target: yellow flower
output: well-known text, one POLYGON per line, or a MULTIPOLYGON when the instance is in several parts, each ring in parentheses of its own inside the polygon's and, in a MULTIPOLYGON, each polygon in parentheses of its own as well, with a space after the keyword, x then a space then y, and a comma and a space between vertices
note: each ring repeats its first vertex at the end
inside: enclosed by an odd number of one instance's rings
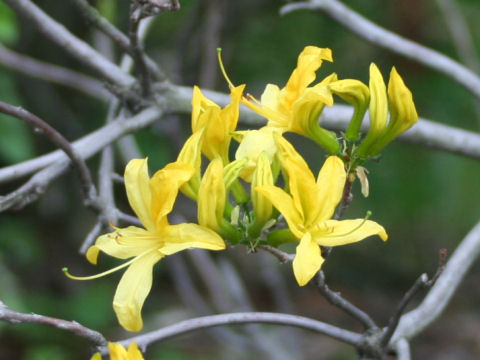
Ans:
POLYGON ((223 163, 221 158, 217 157, 211 161, 204 174, 199 188, 198 199, 197 217, 199 224, 217 232, 234 243, 238 242, 240 234, 224 217, 225 208, 227 204, 227 198, 228 190, 237 179, 240 172, 247 161, 247 159, 237 160, 229 164, 224 168, 223 163))
POLYGON ((260 186, 255 189, 264 195, 283 214, 292 233, 300 242, 296 249, 296 254, 293 264, 293 270, 297 281, 300 286, 306 285, 320 268, 324 260, 321 255, 320 246, 335 246, 347 244, 359 241, 371 235, 379 235, 383 240, 387 240, 387 235, 383 227, 375 222, 363 219, 347 220, 331 220, 336 207, 341 200, 346 179, 346 174, 342 160, 335 156, 329 156, 319 173, 317 181, 302 157, 298 154, 290 143, 281 136, 276 136, 275 138, 281 163, 288 179, 290 194, 275 186, 260 186))
POLYGON ((200 248, 212 250, 220 250, 226 247, 221 237, 211 230, 193 223, 184 223, 170 226, 167 216, 172 210, 179 188, 190 179, 194 171, 190 165, 177 162, 169 164, 149 178, 146 159, 133 159, 127 165, 124 176, 127 195, 130 205, 145 228, 130 226, 126 228, 115 228, 114 232, 98 237, 95 244, 87 250, 87 260, 96 265, 99 252, 102 251, 111 256, 123 259, 132 259, 118 267, 96 276, 80 278, 69 275, 73 279, 85 280, 102 276, 127 266, 129 266, 119 283, 113 301, 113 306, 119 322, 128 331, 139 331, 143 326, 141 311, 144 302, 152 286, 152 271, 155 264, 164 257, 189 248, 200 248))
POLYGON ((251 185, 251 194, 252 204, 255 216, 254 222, 249 230, 249 233, 254 236, 258 236, 266 223, 272 218, 273 208, 272 203, 267 198, 257 191, 254 191, 256 187, 274 184, 274 178, 272 172, 269 158, 267 152, 263 152, 258 156, 257 165, 253 174, 251 185))
MULTIPOLYGON (((137 345, 135 342, 132 342, 127 351, 121 344, 109 342, 108 344, 110 357, 110 360, 145 360, 137 345)), ((102 360, 100 353, 96 353, 92 356, 91 360, 102 360)))
POLYGON ((231 103, 222 109, 203 95, 198 87, 194 87, 192 102, 192 132, 195 133, 205 128, 204 138, 202 147, 202 151, 208 159, 212 160, 218 156, 223 160, 224 164, 229 163, 228 153, 230 142, 232 137, 230 132, 234 131, 237 125, 239 114, 239 106, 245 85, 241 85, 236 87, 231 88, 231 103))
POLYGON ((332 61, 331 49, 312 46, 307 46, 299 55, 296 68, 292 73, 285 87, 281 89, 276 85, 272 84, 267 85, 262 95, 259 103, 243 100, 242 103, 254 111, 268 119, 268 126, 276 128, 283 132, 294 132, 311 138, 322 146, 330 153, 336 153, 341 149, 334 133, 321 128, 318 124, 319 117, 325 105, 333 106, 333 97, 327 85, 331 82, 336 80, 336 74, 331 75, 312 87, 308 87, 316 78, 315 73, 321 65, 324 60, 332 61))
POLYGON ((356 141, 359 137, 361 124, 366 111, 368 108, 370 100, 370 95, 369 88, 359 80, 351 79, 343 79, 330 83, 329 87, 330 91, 351 103, 354 107, 354 113, 345 134, 346 139, 350 141, 356 141))
POLYGON ((180 190, 186 195, 192 199, 196 201, 198 195, 198 191, 200 183, 201 159, 201 150, 203 142, 203 136, 205 128, 201 128, 200 130, 193 133, 187 140, 181 150, 177 158, 177 162, 181 162, 192 166, 194 170, 194 173, 190 179, 185 183, 181 186, 180 190))
POLYGON ((384 147, 399 135, 407 130, 418 121, 418 116, 413 99, 411 91, 407 88, 402 79, 394 67, 391 70, 388 86, 388 93, 390 116, 389 122, 381 137, 375 142, 370 150, 370 156, 377 156, 384 147))
POLYGON ((371 99, 369 108, 370 116, 370 128, 367 135, 358 148, 358 155, 363 158, 378 155, 383 148, 396 137, 414 125, 417 121, 418 117, 411 93, 394 67, 391 70, 388 88, 388 101, 387 98, 387 90, 382 76, 377 66, 373 62, 370 66, 370 78, 369 87, 371 99), (390 109, 390 119, 387 125, 388 113, 390 109))
POLYGON ((240 142, 235 155, 236 160, 240 159, 247 158, 248 162, 239 175, 247 182, 252 182, 252 176, 257 166, 258 157, 263 153, 267 157, 269 164, 274 164, 275 155, 277 150, 274 139, 273 134, 276 130, 271 127, 266 126, 258 130, 237 131, 232 134, 235 139, 240 142))

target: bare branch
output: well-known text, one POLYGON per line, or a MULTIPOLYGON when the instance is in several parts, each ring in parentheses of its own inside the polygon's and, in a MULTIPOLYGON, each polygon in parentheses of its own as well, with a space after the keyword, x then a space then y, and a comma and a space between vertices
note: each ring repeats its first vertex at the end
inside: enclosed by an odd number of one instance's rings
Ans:
POLYGON ((321 294, 326 298, 328 302, 337 307, 360 322, 367 330, 378 329, 378 327, 370 316, 362 310, 358 308, 340 295, 340 293, 334 292, 328 287, 325 281, 325 276, 322 270, 320 270, 315 278, 315 282, 321 294))
MULTIPOLYGON (((85 0, 71 0, 82 12, 83 15, 88 21, 114 41, 120 48, 131 56, 133 56, 132 48, 128 37, 111 23, 99 14, 97 10, 93 7, 85 0)), ((145 55, 145 61, 149 71, 154 76, 156 80, 162 80, 166 77, 154 61, 145 55)))
POLYGON ((19 188, 9 194, 4 196, 0 196, 0 212, 11 208, 20 209, 29 204, 37 200, 47 189, 49 184, 68 169, 69 162, 67 157, 66 158, 43 169, 34 174, 31 179, 19 188))
POLYGON ((145 16, 141 11, 142 7, 139 7, 137 3, 133 1, 130 6, 129 27, 129 42, 132 56, 138 68, 140 75, 142 90, 142 95, 147 98, 151 92, 150 73, 145 60, 145 55, 143 47, 139 39, 138 33, 140 20, 145 16))
POLYGON ((430 290, 424 300, 418 307, 402 316, 398 326, 392 338, 391 344, 402 338, 411 339, 423 330, 439 317, 455 293, 457 288, 469 269, 480 254, 480 221, 466 236, 454 252, 447 263, 444 270, 430 290))
POLYGON ((274 247, 267 245, 260 245, 255 248, 257 249, 261 249, 272 254, 273 255, 282 263, 288 263, 293 261, 295 257, 295 255, 284 252, 274 247))
POLYGON ((0 63, 4 66, 32 77, 64 86, 80 91, 89 96, 91 96, 103 101, 107 101, 113 97, 104 87, 101 82, 90 77, 59 66, 46 63, 17 53, 4 47, 0 43, 0 63))
POLYGON ((61 24, 54 20, 29 0, 5 0, 5 2, 13 8, 18 14, 23 16, 29 20, 44 35, 78 60, 89 66, 111 82, 119 86, 126 88, 132 86, 135 82, 135 78, 125 73, 116 65, 109 61, 89 45, 78 38, 71 33, 61 24))
POLYGON ((28 314, 21 313, 10 310, 4 303, 0 301, 0 320, 14 325, 24 323, 32 323, 51 326, 54 327, 71 332, 77 336, 84 338, 93 344, 98 347, 104 347, 107 345, 107 341, 102 334, 98 332, 85 327, 74 321, 68 321, 56 318, 35 314, 34 313, 28 314))
MULTIPOLYGON (((128 346, 131 342, 136 342, 142 349, 153 343, 198 330, 218 326, 253 323, 264 323, 298 327, 320 333, 351 345, 358 346, 362 340, 362 335, 342 329, 326 323, 308 318, 294 315, 277 313, 259 312, 245 312, 241 313, 232 313, 200 317, 182 321, 167 327, 125 340, 118 342, 124 346, 128 346)), ((107 350, 105 346, 100 352, 105 353, 107 350)))
POLYGON ((397 360, 411 360, 410 351, 410 347, 409 342, 404 338, 400 338, 395 344, 395 351, 397 356, 397 360))
POLYGON ((312 0, 302 3, 288 4, 281 9, 281 14, 286 14, 290 12, 301 8, 316 9, 323 11, 335 20, 358 35, 375 44, 413 60, 418 62, 430 68, 434 69, 451 78, 463 86, 478 98, 480 98, 480 77, 472 71, 450 58, 438 52, 404 38, 377 25, 363 17, 337 0, 312 0))
POLYGON ((96 199, 96 190, 91 178, 90 172, 84 160, 64 137, 56 130, 44 121, 35 115, 21 108, 0 101, 0 112, 10 115, 25 122, 35 130, 35 131, 44 135, 55 145, 61 149, 70 159, 75 169, 78 173, 82 183, 85 205, 93 206, 96 199))
POLYGON ((390 340, 399 322, 400 318, 408 304, 422 288, 427 287, 429 282, 427 274, 424 273, 417 279, 411 287, 405 294, 398 305, 394 313, 390 319, 387 327, 382 337, 381 342, 381 346, 386 346, 390 340))
MULTIPOLYGON (((156 106, 152 106, 144 110, 138 114, 128 119, 121 119, 108 124, 96 131, 72 143, 74 149, 84 160, 97 153, 107 145, 127 134, 138 130, 150 125, 162 116, 163 111, 156 106)), ((55 162, 66 159, 65 154, 61 151, 55 151, 51 153, 13 166, 0 169, 0 182, 17 179, 37 171, 55 162)))

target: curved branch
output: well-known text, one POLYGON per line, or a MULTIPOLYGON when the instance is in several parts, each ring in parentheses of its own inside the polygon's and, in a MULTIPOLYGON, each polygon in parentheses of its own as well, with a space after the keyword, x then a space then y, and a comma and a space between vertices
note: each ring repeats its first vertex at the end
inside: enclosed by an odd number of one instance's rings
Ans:
POLYGON ((420 63, 428 67, 436 70, 451 78, 463 86, 478 98, 480 98, 480 78, 477 74, 450 58, 438 52, 406 39, 375 24, 357 13, 339 1, 335 0, 310 0, 310 1, 286 5, 281 10, 281 14, 285 14, 302 8, 322 10, 335 20, 358 35, 375 44, 420 63))
POLYGON ((14 117, 25 122, 35 130, 45 135, 53 144, 61 149, 70 159, 74 167, 77 172, 82 183, 82 188, 86 204, 95 205, 93 203, 96 199, 96 189, 92 181, 90 172, 83 158, 78 154, 65 137, 43 120, 35 115, 20 107, 17 107, 0 101, 0 112, 14 117))
POLYGON ((102 334, 98 332, 85 327, 74 321, 68 321, 61 319, 40 315, 32 313, 28 314, 21 313, 11 310, 0 300, 0 321, 4 321, 12 324, 29 323, 33 323, 51 326, 74 333, 76 335, 85 338, 96 346, 100 347, 100 346, 104 347, 107 345, 107 341, 102 334))
POLYGON ((110 81, 119 86, 124 87, 129 87, 135 83, 135 78, 125 73, 116 65, 108 60, 86 43, 75 36, 71 33, 61 24, 54 20, 33 3, 29 0, 3 0, 20 15, 25 17, 42 33, 48 38, 81 62, 89 66, 110 81))
POLYGON ((461 281, 480 254, 480 222, 478 222, 462 241, 450 258, 441 274, 423 301, 418 307, 401 317, 398 327, 393 336, 391 343, 396 343, 400 338, 411 339, 422 331, 440 316, 454 294, 461 281))
MULTIPOLYGON (((128 119, 120 120, 110 123, 106 125, 94 132, 72 143, 73 148, 84 159, 91 157, 112 142, 129 133, 134 132, 149 125, 162 116, 163 112, 160 108, 153 106, 144 110, 138 114, 128 119)), ((21 178, 59 161, 67 159, 66 155, 62 151, 58 150, 45 155, 8 167, 0 169, 0 182, 8 181, 21 178)))
POLYGON ((90 77, 62 67, 46 63, 15 52, 6 48, 0 44, 0 63, 6 67, 32 77, 65 86, 80 91, 89 96, 91 96, 103 101, 107 101, 113 97, 104 87, 101 82, 90 77))
MULTIPOLYGON (((200 317, 182 321, 167 327, 125 340, 118 342, 124 346, 128 346, 131 342, 136 342, 140 348, 145 348, 150 344, 154 342, 160 341, 197 330, 218 326, 253 323, 265 323, 292 326, 320 333, 351 345, 355 346, 359 346, 362 340, 362 335, 336 327, 335 326, 305 317, 287 314, 262 312, 245 312, 241 313, 230 313, 200 317)), ((105 346, 100 352, 105 353, 107 350, 105 346)))

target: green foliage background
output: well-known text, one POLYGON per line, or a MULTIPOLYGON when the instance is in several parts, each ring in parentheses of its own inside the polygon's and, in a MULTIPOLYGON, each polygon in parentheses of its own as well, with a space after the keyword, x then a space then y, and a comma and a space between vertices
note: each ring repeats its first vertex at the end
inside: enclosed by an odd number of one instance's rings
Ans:
MULTIPOLYGON (((365 200, 356 187, 354 201, 345 217, 363 217, 366 210, 372 210, 374 219, 387 228, 391 239, 386 243, 371 239, 359 244, 336 249, 324 266, 332 287, 348 295, 381 323, 385 322, 402 294, 422 272, 435 271, 438 249, 446 248, 450 253, 478 219, 480 211, 480 171, 477 161, 409 144, 394 143, 385 150, 380 163, 369 163, 371 195, 365 200)), ((473 97, 459 85, 431 70, 379 48, 354 35, 321 13, 302 11, 281 18, 277 11, 284 2, 247 0, 227 3, 219 45, 223 48, 226 65, 233 82, 248 84, 248 92, 258 96, 267 82, 283 85, 295 65, 297 55, 305 45, 329 46, 334 52, 334 64, 324 64, 319 73, 320 78, 336 71, 341 78, 353 77, 367 82, 369 62, 377 62, 385 77, 394 64, 414 94, 420 117, 478 132, 480 115, 475 112, 473 97)), ((111 306, 111 300, 120 274, 87 283, 71 282, 59 270, 67 265, 76 273, 93 273, 115 264, 105 257, 98 269, 89 265, 78 253, 79 246, 95 221, 94 215, 82 208, 78 181, 69 173, 56 181, 39 201, 19 211, 0 214, 0 299, 13 309, 76 320, 115 339, 126 337, 118 329, 111 306)), ((74 91, 24 76, 0 65, 0 100, 22 106, 46 120, 69 139, 73 140, 102 125, 107 106, 74 91)), ((185 85, 198 84, 200 55, 210 40, 202 37, 206 23, 205 1, 183 0, 181 12, 162 14, 156 22, 146 42, 147 52, 164 67, 174 82, 185 85)), ((379 24, 398 33, 456 58, 454 47, 434 1, 349 1, 344 2, 379 24)), ((13 325, 0 323, 0 359, 56 360, 69 359, 87 359, 91 353, 85 343, 69 334, 37 325, 13 325)), ((24 19, 19 18, 0 0, 0 43, 28 56, 88 73, 87 69, 46 40, 24 19)), ((16 120, 0 114, 0 166, 7 166, 53 150, 49 143, 16 120)), ((147 355, 148 359, 211 359, 222 358, 215 348, 199 345, 205 335, 198 335, 153 346, 147 355)), ((159 168, 177 155, 159 126, 155 125, 135 136, 144 154, 149 156, 152 169, 159 168)), ((68 1, 43 1, 35 2, 81 38, 92 40, 92 30, 68 1)), ((155 284, 146 309, 163 316, 174 311, 178 302, 165 267, 160 264, 155 284)), ((300 305, 297 312, 323 319, 320 309, 328 309, 312 288, 299 289, 293 281, 290 269, 277 265, 287 279, 292 296, 300 305)), ((480 272, 478 264, 463 284, 446 315, 467 314, 470 319, 478 319, 474 307, 480 299, 480 292, 467 287, 480 272), (469 298, 461 301, 461 295, 469 293, 469 298)), ((96 6, 122 29, 126 29, 128 4, 126 0, 104 0, 95 2, 96 6)), ((480 4, 473 0, 461 0, 460 4, 477 45, 480 40, 480 4)), ((437 344, 436 351, 450 351, 448 345, 441 344, 446 335, 439 329, 419 338, 416 356, 432 350, 431 342, 437 344)), ((325 155, 308 139, 292 136, 317 171, 325 155)), ((354 358, 354 353, 339 345, 327 358, 354 358)), ((272 310, 268 299, 255 297, 258 308, 272 310)), ((178 117, 186 137, 189 130, 189 117, 178 117)), ((215 90, 228 91, 218 71, 215 90)), ((469 348, 469 339, 459 338, 459 344, 473 353, 480 350, 469 348)), ((5 195, 23 182, 0 186, 5 195)), ((117 193, 127 211, 123 189, 119 186, 117 193)), ((246 284, 256 283, 251 273, 245 272, 246 284)), ((95 157, 87 163, 95 170, 99 160, 95 157)), ((121 173, 124 164, 119 163, 116 170, 121 173)))

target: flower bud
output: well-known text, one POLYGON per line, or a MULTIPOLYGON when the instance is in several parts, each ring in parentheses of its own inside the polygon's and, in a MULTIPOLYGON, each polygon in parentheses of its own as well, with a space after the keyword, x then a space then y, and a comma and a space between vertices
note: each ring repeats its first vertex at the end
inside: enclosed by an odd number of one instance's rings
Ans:
POLYGON ((354 107, 354 113, 345 134, 347 140, 352 141, 358 140, 360 133, 360 127, 364 116, 370 101, 370 93, 368 87, 359 80, 351 79, 345 79, 343 80, 339 80, 332 83, 328 86, 331 92, 339 96, 346 101, 351 103, 354 107))

